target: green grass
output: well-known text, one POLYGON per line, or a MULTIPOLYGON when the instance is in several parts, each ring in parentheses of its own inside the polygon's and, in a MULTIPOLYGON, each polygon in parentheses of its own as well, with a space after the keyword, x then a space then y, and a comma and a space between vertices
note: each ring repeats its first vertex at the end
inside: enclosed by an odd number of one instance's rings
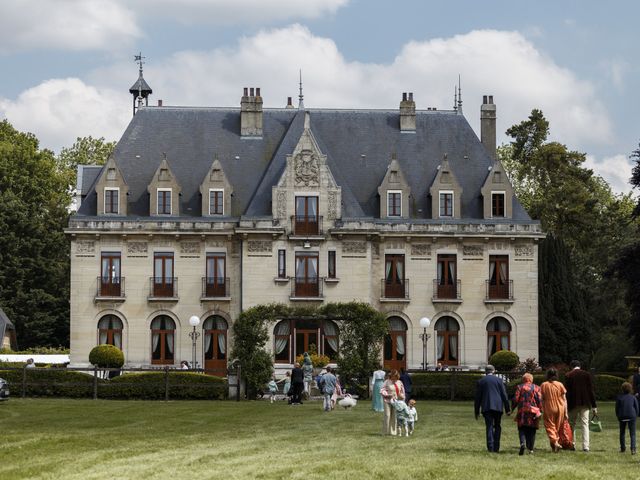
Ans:
POLYGON ((599 406, 605 432, 592 434, 591 453, 573 452, 551 453, 544 430, 538 432, 536 454, 519 458, 516 425, 509 416, 503 419, 502 454, 488 454, 484 446, 484 421, 473 419, 473 406, 467 402, 418 402, 420 419, 413 437, 384 437, 380 435, 382 416, 371 411, 365 401, 351 411, 322 412, 319 401, 292 407, 284 403, 201 401, 103 401, 56 399, 13 399, 0 405, 0 479, 282 479, 460 479, 636 479, 640 477, 639 458, 618 453, 618 431, 611 402, 599 406))

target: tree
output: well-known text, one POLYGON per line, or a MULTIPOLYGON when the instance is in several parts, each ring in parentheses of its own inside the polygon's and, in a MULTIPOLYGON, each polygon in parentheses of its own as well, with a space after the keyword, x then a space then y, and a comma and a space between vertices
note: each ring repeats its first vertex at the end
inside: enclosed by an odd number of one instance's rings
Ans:
POLYGON ((61 174, 65 177, 70 190, 72 192, 76 185, 77 169, 78 165, 104 165, 115 148, 116 142, 107 142, 103 137, 96 139, 90 136, 86 137, 77 137, 76 141, 70 148, 62 148, 57 158, 58 164, 61 174))
MULTIPOLYGON (((566 360, 567 356, 587 355, 588 351, 573 351, 560 346, 574 344, 574 334, 563 325, 573 325, 585 329, 584 344, 598 349, 605 329, 628 325, 629 311, 619 286, 607 279, 604 274, 621 251, 631 240, 633 228, 629 222, 629 213, 634 209, 631 195, 615 196, 606 182, 584 166, 586 154, 570 150, 560 142, 548 142, 549 124, 540 110, 533 110, 528 119, 510 128, 506 133, 514 138, 510 145, 499 147, 498 154, 511 180, 518 198, 531 217, 540 220, 543 230, 554 237, 549 242, 547 254, 560 263, 559 249, 570 264, 544 265, 545 259, 541 259, 541 268, 547 268, 548 275, 540 289, 540 348, 547 361, 554 356, 566 360), (575 297, 564 306, 561 296, 575 297), (584 308, 570 303, 584 299, 584 308), (564 312, 571 317, 559 317, 559 312, 564 312), (571 291, 566 290, 567 285, 571 285, 571 291)), ((541 244, 541 256, 545 246, 541 244)))
POLYGON ((68 207, 70 203, 66 179, 60 173, 52 152, 39 149, 38 141, 34 135, 16 131, 7 120, 0 123, 0 304, 15 324, 19 347, 68 345, 69 325, 69 245, 63 231, 68 221, 68 207))
POLYGON ((361 302, 351 302, 347 303, 330 303, 320 308, 320 313, 326 317, 340 321, 340 346, 338 364, 341 376, 345 382, 355 379, 360 383, 367 382, 371 373, 378 368, 380 361, 380 354, 384 338, 388 331, 388 323, 384 315, 376 310, 368 304, 361 302))

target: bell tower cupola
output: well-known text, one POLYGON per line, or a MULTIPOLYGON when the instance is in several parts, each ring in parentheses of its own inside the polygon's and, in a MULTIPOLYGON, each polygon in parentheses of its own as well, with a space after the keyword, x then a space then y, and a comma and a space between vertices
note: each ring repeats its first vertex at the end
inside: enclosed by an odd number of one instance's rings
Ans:
POLYGON ((135 60, 139 65, 139 77, 129 90, 133 97, 133 115, 135 115, 138 109, 143 105, 148 106, 148 98, 151 93, 152 95, 152 89, 145 80, 143 76, 143 71, 144 57, 140 53, 134 56, 135 60))

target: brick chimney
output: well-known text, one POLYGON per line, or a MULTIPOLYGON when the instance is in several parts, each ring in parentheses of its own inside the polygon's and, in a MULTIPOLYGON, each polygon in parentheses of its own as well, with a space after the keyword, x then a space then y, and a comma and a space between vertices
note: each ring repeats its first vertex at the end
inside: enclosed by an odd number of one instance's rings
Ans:
POLYGON ((260 88, 249 88, 245 87, 241 101, 241 112, 240 116, 241 126, 241 137, 261 137, 263 133, 263 119, 262 110, 263 101, 260 92, 260 88))
POLYGON ((481 142, 485 147, 493 160, 496 160, 496 106, 493 102, 493 95, 483 95, 483 103, 481 107, 481 142))
POLYGON ((415 103, 413 99, 413 91, 407 94, 406 92, 402 94, 402 100, 400 103, 399 112, 400 110, 400 132, 416 132, 416 124, 415 103))

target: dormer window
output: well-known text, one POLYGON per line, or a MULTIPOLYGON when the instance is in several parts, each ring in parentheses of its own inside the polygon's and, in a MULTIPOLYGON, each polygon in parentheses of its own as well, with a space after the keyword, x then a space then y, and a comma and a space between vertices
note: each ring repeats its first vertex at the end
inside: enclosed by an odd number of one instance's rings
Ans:
POLYGON ((445 217, 454 217, 454 191, 439 191, 439 215, 441 218, 445 217))
POLYGON ((172 205, 171 207, 172 199, 172 189, 157 188, 157 211, 158 215, 172 215, 172 205))
POLYGON ((224 215, 224 189, 209 189, 209 215, 224 215))
POLYGON ((119 188, 104 188, 104 214, 119 214, 119 188))
POLYGON ((402 191, 389 190, 391 191, 387 191, 387 217, 402 217, 402 191))
POLYGON ((505 192, 491 192, 492 210, 492 218, 505 218, 505 192))

